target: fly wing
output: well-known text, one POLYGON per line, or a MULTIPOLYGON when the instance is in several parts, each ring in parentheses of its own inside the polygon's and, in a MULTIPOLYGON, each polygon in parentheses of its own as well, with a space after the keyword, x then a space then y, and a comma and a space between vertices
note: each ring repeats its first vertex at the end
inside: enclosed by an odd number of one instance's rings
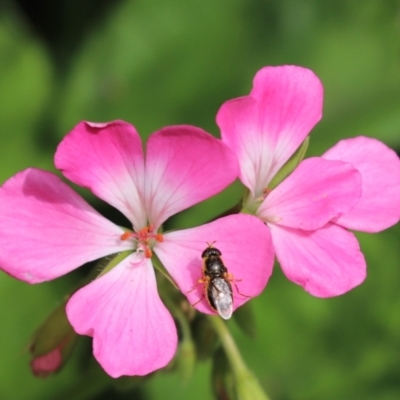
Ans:
POLYGON ((210 303, 214 306, 218 313, 222 318, 226 320, 230 318, 232 314, 233 310, 233 302, 232 289, 230 284, 227 280, 220 278, 215 278, 210 282, 208 294, 210 303))

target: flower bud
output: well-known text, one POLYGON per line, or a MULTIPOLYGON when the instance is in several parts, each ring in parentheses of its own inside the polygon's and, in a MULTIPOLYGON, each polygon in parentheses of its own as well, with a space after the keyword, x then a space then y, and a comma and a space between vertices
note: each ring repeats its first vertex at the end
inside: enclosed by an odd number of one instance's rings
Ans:
POLYGON ((45 377, 57 371, 64 365, 67 358, 71 354, 78 337, 74 331, 67 318, 65 311, 65 307, 67 299, 55 309, 33 336, 30 347, 30 351, 33 357, 30 363, 31 369, 34 375, 40 377, 45 377))

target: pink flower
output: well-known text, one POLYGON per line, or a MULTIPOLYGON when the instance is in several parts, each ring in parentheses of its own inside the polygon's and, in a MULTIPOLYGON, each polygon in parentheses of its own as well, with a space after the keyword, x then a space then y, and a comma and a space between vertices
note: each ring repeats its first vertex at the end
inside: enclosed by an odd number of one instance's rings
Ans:
MULTIPOLYGON (((78 185, 89 188, 94 194, 122 212, 132 223, 132 231, 124 229, 105 219, 60 179, 51 173, 36 169, 28 169, 9 179, 0 189, 0 265, 3 270, 16 278, 32 283, 54 279, 90 261, 120 252, 118 265, 72 295, 67 305, 67 316, 77 333, 92 336, 94 355, 107 373, 114 377, 125 375, 144 375, 166 365, 174 355, 178 343, 174 321, 158 295, 151 257, 154 251, 192 303, 201 300, 195 307, 204 312, 213 313, 203 296, 202 288, 191 290, 201 277, 202 266, 201 253, 211 241, 222 251, 227 268, 238 279, 242 293, 251 296, 259 294, 266 284, 272 270, 273 252, 270 237, 259 220, 251 216, 234 216, 223 218, 197 228, 163 234, 159 227, 170 216, 217 193, 236 178, 238 170, 236 158, 224 144, 200 129, 189 126, 166 127, 150 136, 144 156, 140 138, 134 127, 120 120, 107 124, 79 123, 61 142, 55 156, 55 164, 67 178, 78 185)), ((234 306, 237 307, 249 299, 235 293, 234 306)))
POLYGON ((359 138, 341 142, 322 157, 303 160, 294 171, 272 191, 268 187, 274 177, 305 139, 322 115, 323 90, 320 81, 310 70, 293 66, 263 68, 256 74, 251 95, 225 102, 218 113, 217 120, 223 139, 237 155, 240 166, 240 179, 250 192, 245 207, 265 222, 270 229, 277 258, 288 279, 302 286, 313 295, 323 297, 339 295, 360 284, 366 276, 366 265, 355 236, 343 227, 376 232, 399 221, 400 172, 399 161, 395 153, 374 139, 359 138))
POLYGON ((349 229, 373 233, 381 231, 395 225, 400 219, 400 159, 394 151, 376 139, 361 136, 340 141, 323 155, 323 158, 330 160, 339 160, 351 163, 362 175, 362 194, 356 205, 347 213, 334 219, 334 223, 349 229))

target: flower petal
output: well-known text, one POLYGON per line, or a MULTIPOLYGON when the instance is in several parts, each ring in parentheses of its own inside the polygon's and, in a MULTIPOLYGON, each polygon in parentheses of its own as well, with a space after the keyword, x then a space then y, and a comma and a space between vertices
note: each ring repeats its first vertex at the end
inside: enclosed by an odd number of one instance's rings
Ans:
POLYGON ((289 227, 307 230, 314 230, 324 225, 333 218, 338 216, 350 210, 357 202, 361 194, 361 178, 359 173, 351 164, 338 161, 330 161, 315 157, 303 160, 290 176, 274 189, 266 198, 258 209, 257 214, 262 220, 289 227))
POLYGON ((100 215, 76 193, 56 176, 51 173, 35 169, 28 169, 11 178, 0 188, 0 259, 1 269, 17 278, 31 283, 35 283, 55 278, 67 273, 85 263, 120 251, 129 249, 131 245, 120 240, 123 230, 100 215))
POLYGON ((163 223, 168 217, 218 193, 234 180, 238 175, 238 164, 235 156, 226 145, 199 128, 181 125, 164 128, 150 136, 147 146, 146 159, 146 204, 150 223, 157 227, 163 223))
POLYGON ((341 141, 323 155, 325 159, 339 160, 351 163, 362 175, 362 194, 360 200, 350 211, 336 219, 336 223, 347 228, 368 232, 379 232, 397 223, 400 218, 400 160, 396 153, 381 142, 375 139, 364 137, 358 137, 341 141))
POLYGON ((358 242, 354 235, 346 230, 334 224, 329 223, 321 229, 314 231, 304 231, 282 227, 274 224, 269 224, 277 257, 284 273, 288 279, 301 286, 312 295, 319 297, 328 297, 340 295, 352 289, 364 281, 366 274, 366 265, 364 257, 359 248, 358 242))
POLYGON ((221 130, 222 138, 238 156, 241 170, 240 179, 251 191, 255 197, 259 197, 273 177, 301 144, 314 126, 321 119, 322 111, 323 89, 320 81, 311 70, 294 66, 282 66, 280 67, 266 67, 258 71, 254 79, 253 88, 249 96, 232 100, 223 104, 217 115, 217 123, 221 130))
POLYGON ((150 260, 141 258, 133 254, 125 259, 117 266, 107 273, 81 289, 72 296, 67 305, 67 317, 78 334, 93 336, 93 351, 95 357, 107 373, 114 378, 124 375, 145 375, 168 364, 174 355, 177 345, 177 334, 173 319, 161 301, 157 292, 155 276, 150 260))
POLYGON ((239 214, 224 217, 212 222, 195 228, 167 233, 164 236, 164 242, 158 243, 154 250, 161 261, 191 304, 198 302, 194 307, 200 311, 209 314, 215 314, 204 296, 204 285, 200 285, 198 281, 202 276, 202 253, 210 243, 222 252, 222 259, 229 272, 235 276, 232 285, 234 300, 234 309, 248 301, 250 297, 254 297, 260 294, 272 273, 274 254, 269 229, 257 218, 251 215, 239 214))
POLYGON ((61 170, 66 177, 78 185, 91 189, 93 193, 122 212, 132 223, 135 230, 139 230, 146 225, 146 216, 143 204, 144 170, 144 160, 141 140, 135 128, 131 125, 123 121, 116 121, 108 123, 98 124, 87 122, 81 122, 65 137, 58 147, 55 157, 55 166, 61 170))

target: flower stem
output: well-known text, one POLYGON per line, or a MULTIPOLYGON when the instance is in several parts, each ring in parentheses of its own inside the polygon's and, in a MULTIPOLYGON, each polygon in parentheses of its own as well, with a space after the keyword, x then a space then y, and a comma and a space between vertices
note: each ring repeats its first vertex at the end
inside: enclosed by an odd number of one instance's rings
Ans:
POLYGON ((258 400, 269 400, 269 399, 261 387, 257 379, 247 367, 229 330, 223 320, 216 316, 209 316, 209 320, 218 334, 227 357, 229 361, 236 380, 238 396, 238 400, 245 400, 249 399, 258 400))
POLYGON ((226 325, 220 317, 214 316, 209 317, 214 328, 217 332, 221 340, 223 347, 230 362, 232 367, 235 374, 239 374, 247 370, 247 368, 235 343, 226 325))

